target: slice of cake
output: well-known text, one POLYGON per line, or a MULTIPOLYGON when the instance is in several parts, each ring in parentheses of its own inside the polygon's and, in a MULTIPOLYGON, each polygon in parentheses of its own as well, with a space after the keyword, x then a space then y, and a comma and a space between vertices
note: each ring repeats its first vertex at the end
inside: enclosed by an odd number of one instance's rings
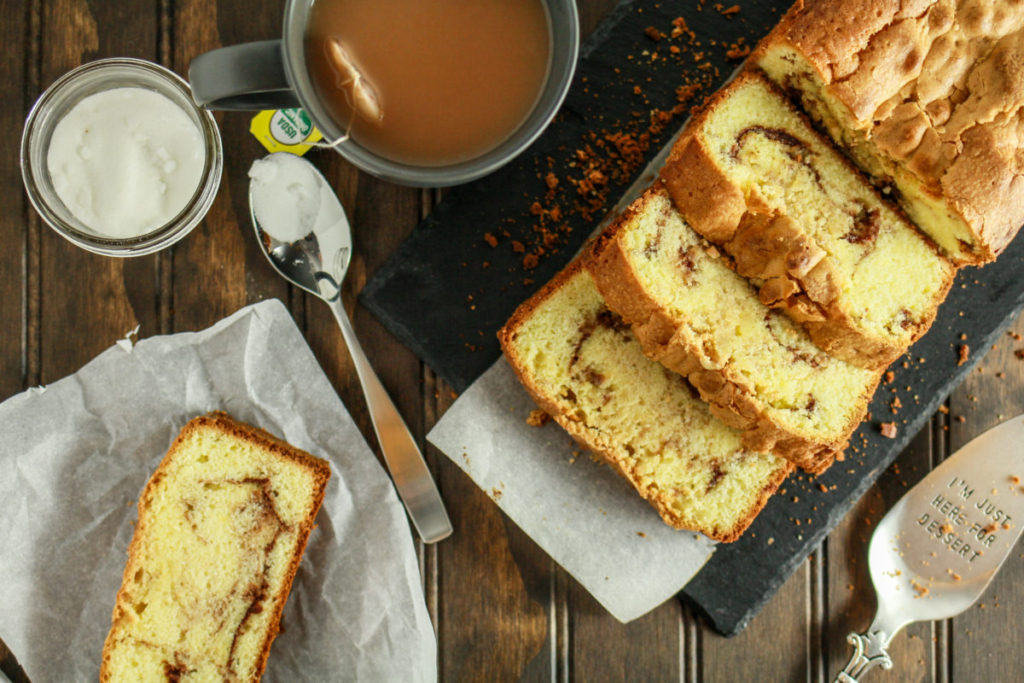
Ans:
POLYGON ((585 262, 608 306, 628 321, 647 355, 688 378, 718 417, 743 432, 744 447, 759 451, 774 451, 810 472, 824 471, 846 444, 851 433, 863 417, 882 371, 864 369, 828 355, 814 344, 805 331, 780 312, 763 306, 751 284, 731 269, 716 247, 708 243, 685 223, 664 189, 656 185, 633 203, 622 216, 599 237, 585 262))
POLYGON ((883 184, 892 186, 903 209, 959 264, 992 261, 1009 243, 1024 220, 1024 5, 1018 2, 954 2, 930 0, 906 3, 871 0, 808 0, 797 2, 749 60, 795 96, 862 168, 883 184))
POLYGON ((257 681, 262 673, 289 592, 330 475, 328 464, 260 430, 235 421, 221 412, 196 418, 185 426, 147 484, 138 502, 139 518, 128 552, 129 556, 103 652, 100 680, 130 682, 176 680, 257 681))
POLYGON ((756 283, 762 303, 781 309, 804 326, 817 345, 836 357, 873 369, 888 365, 928 329, 953 280, 955 269, 926 238, 889 206, 830 143, 818 134, 773 85, 757 73, 743 73, 721 91, 687 127, 662 172, 668 190, 686 220, 698 232, 733 256, 738 272, 756 283))
POLYGON ((645 357, 628 326, 606 307, 589 274, 575 261, 518 309, 498 335, 507 358, 534 400, 583 446, 600 455, 657 509, 664 521, 677 528, 702 532, 710 538, 726 542, 737 539, 791 470, 791 464, 780 458, 743 449, 740 433, 717 420, 681 377, 645 357))

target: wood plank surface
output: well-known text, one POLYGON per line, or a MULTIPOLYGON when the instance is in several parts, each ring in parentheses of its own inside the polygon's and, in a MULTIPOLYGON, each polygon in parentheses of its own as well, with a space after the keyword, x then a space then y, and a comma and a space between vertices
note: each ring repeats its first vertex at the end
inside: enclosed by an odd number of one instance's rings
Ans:
MULTIPOLYGON (((20 130, 30 102, 34 100, 38 89, 38 41, 35 37, 39 20, 38 8, 13 0, 0 0, 0 45, 7 51, 0 61, 0 83, 6 84, 6 106, 0 109, 0 127, 9 133, 0 139, 0 183, 3 199, 0 214, 0 244, 5 245, 5 254, 0 262, 0 398, 11 396, 31 384, 38 383, 38 325, 36 319, 35 292, 38 288, 38 240, 39 222, 20 187, 22 181, 19 166, 9 161, 19 157, 20 136, 12 133, 20 130)), ((12 655, 0 639, 0 670, 16 679, 23 679, 12 655)))
MULTIPOLYGON (((1024 681, 1024 670, 1019 639, 1007 638, 1007 634, 1018 634, 1024 631, 1024 614, 1019 607, 1024 604, 1024 546, 1018 545, 980 601, 963 614, 953 620, 949 630, 950 668, 951 680, 994 681, 1024 681)), ((1024 320, 1020 320, 1009 334, 989 349, 972 349, 972 353, 986 353, 985 357, 978 369, 951 397, 950 408, 953 418, 950 429, 951 447, 953 451, 996 424, 1024 412, 1024 342, 1018 339, 1024 335, 1024 320)), ((969 332, 965 341, 970 344, 969 332)))
MULTIPOLYGON (((40 234, 40 264, 39 269, 40 381, 54 381, 72 372, 145 320, 151 323, 156 319, 153 298, 137 300, 138 310, 134 309, 128 291, 152 291, 156 260, 154 256, 138 257, 132 268, 125 270, 125 260, 88 254, 45 227, 40 234)), ((41 85, 45 87, 71 68, 100 57, 120 55, 152 60, 158 55, 157 26, 151 2, 139 0, 91 5, 84 0, 49 0, 42 3, 41 48, 41 85)))
MULTIPOLYGON (((455 526, 455 535, 436 546, 417 545, 428 608, 437 634, 440 681, 810 681, 829 682, 850 657, 846 633, 865 628, 873 616, 874 598, 867 570, 867 545, 875 525, 890 506, 935 465, 983 430, 1024 410, 1024 318, 994 349, 971 349, 985 356, 981 369, 949 398, 949 415, 939 414, 742 634, 729 640, 717 636, 682 603, 672 600, 631 624, 621 625, 500 511, 493 501, 500 491, 480 491, 456 465, 424 442, 424 436, 455 400, 455 394, 355 301, 360 289, 436 201, 437 192, 400 187, 367 176, 327 150, 309 154, 336 190, 352 222, 355 251, 342 296, 365 351, 426 454, 455 526)), ((286 284, 268 265, 253 237, 247 206, 248 166, 266 151, 248 133, 250 114, 218 114, 225 152, 224 180, 210 214, 184 241, 160 254, 132 259, 104 258, 78 249, 47 228, 27 205, 17 164, 20 128, 31 104, 48 84, 72 67, 100 57, 125 55, 160 61, 184 76, 192 57, 216 47, 279 36, 282 0, 125 0, 117 3, 82 0, 0 0, 0 76, 6 104, 0 116, 8 135, 0 139, 1 239, 6 248, 0 265, 0 399, 74 371, 138 324, 141 336, 205 328, 248 303, 275 297, 285 301, 331 382, 372 446, 377 446, 362 393, 336 323, 324 303, 286 284)), ((1014 553, 979 605, 947 622, 914 625, 898 635, 891 648, 896 670, 868 674, 879 681, 1024 681, 1018 632, 1024 624, 1024 549, 1014 553)), ((584 35, 594 28, 615 0, 578 0, 584 35)), ((18 683, 28 680, 0 641, 0 671, 18 683)))

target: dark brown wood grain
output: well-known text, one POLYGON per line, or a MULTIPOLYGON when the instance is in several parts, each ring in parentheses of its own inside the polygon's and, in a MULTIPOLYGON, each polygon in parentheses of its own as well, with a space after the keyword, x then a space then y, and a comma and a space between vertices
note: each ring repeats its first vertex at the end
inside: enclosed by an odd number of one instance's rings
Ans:
POLYGON ((743 632, 731 639, 722 638, 703 625, 701 633, 701 680, 718 683, 761 680, 772 681, 800 681, 809 679, 807 661, 810 646, 809 589, 811 567, 809 560, 795 572, 758 616, 743 632))
POLYGON ((28 76, 34 65, 25 63, 35 55, 35 46, 30 44, 30 12, 28 7, 15 0, 0 0, 0 15, 6 19, 0 22, 0 41, 10 56, 21 55, 22 59, 12 58, 0 59, 0 82, 8 85, 5 107, 0 108, 0 127, 9 134, 0 136, 0 159, 6 160, 0 165, 0 190, 4 195, 3 209, 0 213, 0 244, 5 245, 4 256, 0 260, 0 319, 3 331, 0 335, 0 397, 5 398, 21 390, 27 377, 27 341, 26 337, 27 305, 28 236, 29 206, 21 187, 21 174, 17 164, 6 161, 18 158, 21 138, 14 132, 19 131, 34 93, 28 93, 28 76))
MULTIPOLYGON (((557 649, 552 642, 565 627, 556 623, 565 610, 556 594, 556 579, 564 574, 522 531, 518 529, 466 475, 432 446, 428 446, 426 456, 436 463, 437 480, 455 530, 453 536, 435 546, 437 575, 436 598, 436 623, 439 645, 439 669, 441 680, 456 681, 552 681, 557 649)), ((427 371, 426 415, 429 427, 455 401, 455 395, 445 383, 427 371)))
MULTIPOLYGON (((1019 638, 1007 635, 1022 633, 1024 626, 1024 547, 1018 545, 978 603, 952 622, 949 645, 951 650, 951 681, 1003 681, 1020 680, 1024 675, 1019 638)), ((954 418, 951 424, 951 446, 954 451, 989 428, 1007 419, 1024 413, 1024 358, 1017 357, 1015 351, 1024 349, 1024 343, 1008 335, 995 344, 995 348, 972 348, 972 353, 986 354, 979 368, 950 398, 950 408, 954 418)), ((1013 333, 1024 336, 1024 319, 1015 325, 1013 333)))
MULTIPOLYGON (((832 675, 844 668, 854 650, 845 637, 852 632, 864 632, 874 618, 876 601, 868 569, 868 547, 873 531, 888 509, 931 469, 933 450, 943 447, 936 431, 940 433, 942 425, 936 420, 917 436, 890 468, 887 474, 878 481, 830 535, 827 545, 827 569, 828 575, 827 606, 829 618, 826 627, 824 646, 825 674, 832 675)), ((936 644, 933 639, 934 626, 928 623, 911 625, 894 641, 890 650, 895 669, 901 672, 901 681, 933 680, 936 644)))
MULTIPOLYGON (((153 299, 139 301, 140 310, 137 314, 127 293, 139 287, 151 290, 156 274, 154 256, 138 258, 132 268, 126 270, 124 260, 91 255, 74 246, 47 228, 41 231, 39 250, 40 379, 44 382, 52 381, 72 372, 131 330, 143 319, 155 321, 153 299)), ((100 57, 125 56, 153 59, 157 53, 157 27, 153 3, 135 0, 129 2, 89 4, 83 0, 50 0, 42 4, 41 43, 41 86, 45 87, 69 69, 100 57)))
MULTIPOLYGON (((501 492, 480 490, 452 461, 425 442, 424 436, 456 399, 452 391, 357 303, 358 292, 433 204, 438 193, 396 186, 363 174, 335 154, 318 150, 308 154, 338 193, 352 224, 355 252, 342 295, 366 353, 424 451, 449 510, 456 534, 434 547, 417 543, 427 604, 438 638, 441 681, 830 681, 850 656, 846 633, 865 628, 874 614, 874 596, 867 570, 867 543, 883 513, 933 466, 986 428, 1024 411, 1024 342, 1007 335, 994 349, 971 349, 986 356, 981 367, 949 400, 950 416, 938 415, 741 635, 727 640, 716 635, 675 599, 628 625, 620 624, 500 511, 492 499, 501 492)), ((185 76, 192 57, 216 47, 279 36, 283 0, 122 0, 0 0, 0 86, 5 97, 0 119, 9 135, 0 138, 0 239, 6 248, 0 264, 0 399, 71 373, 138 324, 141 336, 205 328, 248 303, 278 297, 287 304, 325 372, 372 446, 376 443, 359 384, 336 323, 325 304, 287 284, 269 266, 255 242, 247 213, 248 166, 266 151, 248 133, 250 114, 218 114, 225 153, 223 182, 213 208, 200 226, 178 245, 158 255, 126 260, 94 256, 69 244, 40 222, 25 200, 18 165, 18 132, 31 103, 48 84, 72 67, 99 57, 125 55, 160 61, 185 76)), ((979 604, 950 622, 914 625, 897 635, 892 647, 895 672, 871 671, 871 680, 1002 682, 1022 678, 1020 631, 1024 624, 1024 550, 1016 551, 979 604)), ((584 35, 594 28, 616 0, 578 0, 584 35)), ((0 641, 0 670, 17 682, 26 680, 0 641)), ((1024 319, 1014 330, 1024 335, 1024 319)))
POLYGON ((650 613, 628 624, 622 624, 613 617, 580 586, 572 581, 570 592, 571 665, 574 679, 584 681, 634 682, 680 680, 685 659, 682 655, 684 634, 683 607, 679 601, 672 599, 650 613))
MULTIPOLYGON (((218 114, 225 156, 221 188, 207 217, 187 238, 173 247, 171 254, 172 290, 169 294, 173 313, 172 326, 174 331, 203 329, 249 303, 265 298, 287 298, 288 285, 273 272, 254 240, 248 212, 248 168, 254 158, 261 155, 261 148, 248 132, 249 114, 218 114)), ((174 3, 172 69, 186 75, 191 59, 200 53, 226 45, 274 37, 278 33, 282 11, 279 3, 253 3, 244 1, 187 0, 174 3)))
MULTIPOLYGON (((38 364, 35 346, 38 336, 34 302, 30 305, 29 271, 37 272, 38 220, 30 210, 22 188, 19 166, 6 160, 18 159, 20 139, 14 132, 19 130, 38 87, 38 41, 33 34, 39 21, 38 8, 15 0, 0 0, 0 44, 6 52, 0 63, 0 83, 6 84, 5 107, 0 108, 0 126, 9 133, 0 139, 0 186, 0 192, 4 198, 0 215, 0 243, 6 246, 4 257, 0 259, 0 335, 0 401, 38 381, 38 364)), ((26 680, 13 655, 0 639, 0 671, 16 681, 26 680)), ((33 281, 32 288, 37 289, 37 281, 33 281)))

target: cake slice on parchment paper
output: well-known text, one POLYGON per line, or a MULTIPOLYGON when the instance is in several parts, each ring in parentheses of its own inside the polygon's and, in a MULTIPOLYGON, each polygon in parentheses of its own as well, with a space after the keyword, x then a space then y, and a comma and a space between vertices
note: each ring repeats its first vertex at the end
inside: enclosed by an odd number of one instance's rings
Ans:
POLYGON ((718 541, 733 541, 744 531, 793 467, 783 458, 744 449, 741 433, 719 421, 683 378, 646 357, 628 325, 606 306, 588 273, 577 259, 519 308, 498 335, 507 359, 535 401, 582 445, 600 456, 618 472, 674 527, 698 531, 718 541))
POLYGON ((720 419, 743 432, 743 444, 752 450, 777 453, 813 474, 825 470, 845 447, 852 432, 865 416, 867 405, 881 377, 882 370, 867 370, 831 356, 816 346, 804 330, 779 311, 765 307, 751 283, 736 273, 718 250, 687 225, 663 187, 656 185, 633 203, 616 222, 599 236, 585 262, 608 306, 630 323, 646 354, 690 380, 720 419))
POLYGON ((1024 4, 1017 2, 930 0, 803 0, 796 3, 749 59, 795 97, 857 163, 878 182, 895 188, 895 197, 913 220, 958 264, 977 264, 993 260, 1010 242, 1024 222, 1024 35, 1024 4))
POLYGON ((868 368, 882 368, 897 358, 930 327, 955 275, 955 268, 936 247, 888 204, 829 142, 815 131, 775 86, 758 73, 746 72, 715 94, 685 129, 661 173, 671 197, 691 227, 732 255, 738 272, 756 283, 762 303, 782 310, 804 327, 818 346, 835 356, 868 368))
POLYGON ((281 615, 330 475, 328 464, 260 430, 236 421, 222 413, 210 413, 187 423, 146 485, 139 500, 139 519, 128 551, 129 557, 113 614, 113 624, 104 644, 100 681, 226 680, 257 681, 263 672, 273 639, 278 633, 281 615))

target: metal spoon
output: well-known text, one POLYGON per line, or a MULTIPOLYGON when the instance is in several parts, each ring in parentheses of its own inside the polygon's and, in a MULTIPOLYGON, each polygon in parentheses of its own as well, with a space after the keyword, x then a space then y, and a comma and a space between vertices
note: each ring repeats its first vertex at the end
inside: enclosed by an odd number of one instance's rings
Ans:
POLYGON ((258 242, 274 269, 290 282, 326 302, 337 320, 356 369, 382 453, 397 490, 418 533, 425 543, 434 543, 452 534, 452 528, 442 500, 417 444, 365 356, 341 302, 341 286, 349 265, 352 246, 350 227, 342 206, 333 190, 314 166, 302 160, 313 172, 320 184, 320 207, 311 233, 293 242, 278 241, 261 227, 254 208, 252 182, 249 194, 250 213, 258 242))
POLYGON ((869 547, 869 567, 878 605, 875 619, 864 634, 852 633, 846 638, 856 649, 848 665, 835 679, 837 683, 857 683, 858 678, 878 664, 889 670, 893 664, 886 649, 896 633, 910 622, 951 618, 966 610, 979 599, 1011 551, 1024 528, 1024 414, 1007 421, 975 438, 927 475, 886 514, 874 532, 869 547))

